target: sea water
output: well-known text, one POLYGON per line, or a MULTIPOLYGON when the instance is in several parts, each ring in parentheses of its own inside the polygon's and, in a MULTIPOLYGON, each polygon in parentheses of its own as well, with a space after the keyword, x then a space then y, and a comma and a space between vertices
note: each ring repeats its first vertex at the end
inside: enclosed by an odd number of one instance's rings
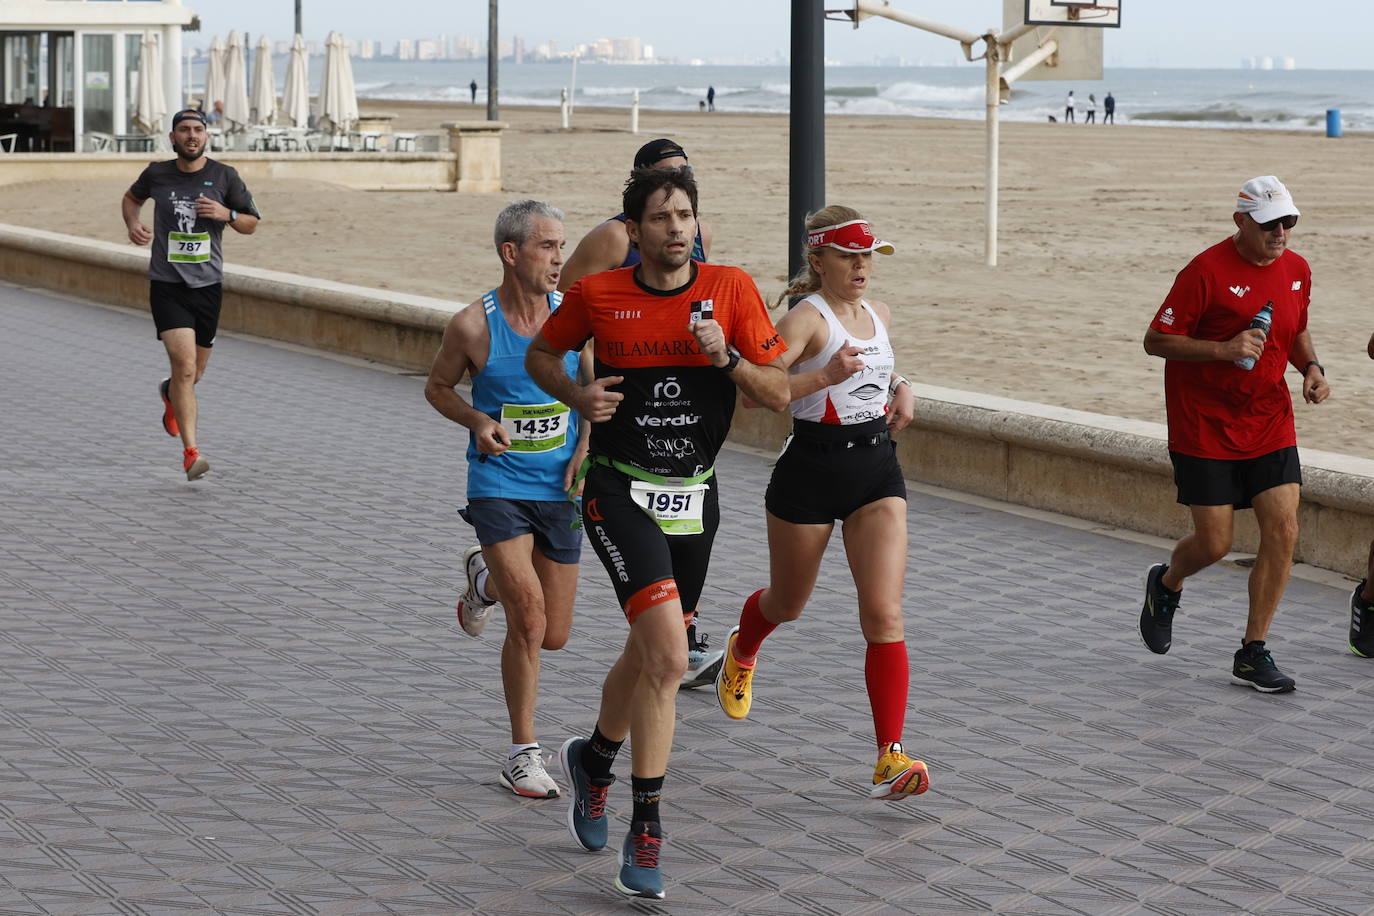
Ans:
MULTIPOLYGON (((1345 130, 1374 130, 1374 70, 1201 70, 1108 68, 1102 81, 1023 81, 1016 84, 1011 100, 1001 108, 1001 118, 1012 121, 1046 121, 1051 115, 1062 119, 1067 91, 1074 90, 1078 121, 1084 118, 1089 94, 1097 96, 1097 121, 1103 119, 1103 99, 1109 90, 1115 98, 1117 123, 1237 129, 1324 130, 1326 109, 1340 109, 1345 130)), ((645 110, 697 110, 709 87, 715 87, 718 111, 786 113, 789 105, 789 73, 786 66, 698 66, 578 64, 574 104, 628 109, 635 89, 645 110)), ((827 113, 982 120, 985 115, 984 67, 979 63, 956 67, 890 67, 828 66, 825 101, 827 113)), ((354 76, 360 98, 468 102, 470 80, 479 82, 478 105, 485 105, 486 66, 484 61, 417 62, 354 60, 354 76)), ((562 88, 572 86, 571 65, 564 63, 501 64, 498 102, 503 106, 557 106, 562 88)))

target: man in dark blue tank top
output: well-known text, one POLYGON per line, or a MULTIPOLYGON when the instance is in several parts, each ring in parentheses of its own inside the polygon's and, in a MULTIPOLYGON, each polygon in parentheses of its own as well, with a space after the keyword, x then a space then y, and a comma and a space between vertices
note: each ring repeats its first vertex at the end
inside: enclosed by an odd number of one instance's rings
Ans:
MULTIPOLYGON (((469 430, 467 488, 468 505, 459 514, 476 529, 479 545, 465 551, 463 562, 468 585, 457 605, 459 623, 469 636, 480 636, 493 605, 500 601, 509 619, 500 668, 511 725, 511 745, 500 775, 501 783, 519 796, 558 798, 558 788, 546 771, 534 730, 534 711, 542 650, 562 649, 570 632, 581 544, 574 505, 566 496, 587 449, 587 424, 565 405, 551 399, 530 379, 524 368, 525 350, 563 297, 556 289, 563 261, 562 211, 538 201, 520 200, 508 205, 496 218, 495 243, 503 268, 502 284, 454 315, 447 326, 425 388, 426 397, 438 412, 469 430), (471 377, 471 404, 454 389, 465 374, 471 377)), ((578 378, 579 355, 571 352, 563 365, 570 378, 578 378)))
MULTIPOLYGON (((625 216, 622 212, 598 225, 580 241, 565 265, 558 286, 564 292, 585 275, 640 264, 640 251, 631 241, 625 226, 625 216)), ((723 649, 708 649, 708 637, 698 630, 695 621, 689 628, 689 664, 681 686, 688 689, 713 683, 723 658, 723 649)), ((636 153, 632 168, 682 168, 691 169, 685 150, 675 142, 665 137, 645 143, 636 153)), ((707 261, 712 237, 710 228, 704 221, 698 220, 698 227, 690 258, 703 264, 707 261)))

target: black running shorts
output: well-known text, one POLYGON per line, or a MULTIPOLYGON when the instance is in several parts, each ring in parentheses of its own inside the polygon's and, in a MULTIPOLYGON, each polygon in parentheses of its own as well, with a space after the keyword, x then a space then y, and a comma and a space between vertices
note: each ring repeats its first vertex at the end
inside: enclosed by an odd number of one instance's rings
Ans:
POLYGON ((612 468, 594 464, 586 476, 582 500, 583 527, 592 546, 609 575, 623 610, 631 622, 645 609, 677 597, 688 623, 703 591, 714 537, 719 523, 719 496, 716 477, 711 477, 703 510, 703 533, 695 535, 665 535, 654 520, 630 498, 630 477, 612 468))
POLYGON ((222 283, 194 289, 182 283, 151 280, 150 305, 159 340, 165 330, 180 328, 194 328, 197 347, 212 348, 220 317, 222 294, 222 283))
POLYGON ((1257 494, 1282 484, 1295 483, 1301 485, 1302 477, 1297 447, 1291 446, 1250 459, 1231 460, 1200 458, 1171 451, 1170 456, 1174 469, 1174 478, 1178 491, 1177 502, 1184 505, 1211 506, 1231 505, 1236 509, 1251 509, 1253 497, 1257 494))
POLYGON ((887 497, 907 498, 904 477, 895 453, 895 443, 887 436, 886 421, 882 418, 848 427, 795 420, 793 435, 776 462, 765 496, 765 508, 775 517, 794 524, 829 524, 846 518, 859 508, 887 497), (869 444, 875 436, 883 441, 869 444))

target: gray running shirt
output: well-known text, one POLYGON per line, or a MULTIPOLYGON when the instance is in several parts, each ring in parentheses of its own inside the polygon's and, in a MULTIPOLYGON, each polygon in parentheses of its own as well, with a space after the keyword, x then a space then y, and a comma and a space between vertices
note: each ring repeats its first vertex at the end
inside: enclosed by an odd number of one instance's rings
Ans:
POLYGON ((206 157, 204 166, 196 172, 181 172, 174 159, 150 164, 128 190, 138 200, 152 199, 154 206, 153 231, 149 278, 158 281, 180 283, 192 288, 201 288, 222 282, 223 272, 221 238, 225 223, 196 216, 194 206, 195 198, 204 196, 242 213, 260 216, 250 193, 235 168, 206 157))

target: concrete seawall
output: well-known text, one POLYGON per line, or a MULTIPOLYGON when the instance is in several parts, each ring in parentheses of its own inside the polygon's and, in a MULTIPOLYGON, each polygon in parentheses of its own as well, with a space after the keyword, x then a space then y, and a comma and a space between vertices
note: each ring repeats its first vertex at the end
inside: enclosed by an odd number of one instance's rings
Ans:
MULTIPOLYGON (((931 484, 1170 538, 1188 531, 1187 511, 1176 504, 1163 425, 918 384, 918 415, 915 424, 898 436, 898 453, 908 477, 931 484)), ((226 266, 223 328, 419 370, 429 366, 445 325, 459 303, 232 265, 226 266)), ((101 303, 144 309, 147 302, 147 250, 20 227, 0 225, 0 279, 77 295, 101 303)), ((1297 561, 1362 577, 1369 540, 1374 534, 1374 461, 1303 448, 1304 485, 1297 561)), ((790 423, 785 415, 742 409, 737 412, 731 440, 764 448, 778 448, 790 423)), ((1252 551, 1258 541, 1251 512, 1237 515, 1236 550, 1252 551)))

